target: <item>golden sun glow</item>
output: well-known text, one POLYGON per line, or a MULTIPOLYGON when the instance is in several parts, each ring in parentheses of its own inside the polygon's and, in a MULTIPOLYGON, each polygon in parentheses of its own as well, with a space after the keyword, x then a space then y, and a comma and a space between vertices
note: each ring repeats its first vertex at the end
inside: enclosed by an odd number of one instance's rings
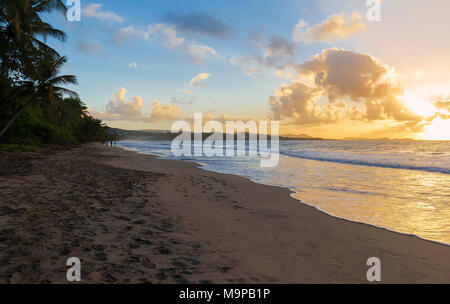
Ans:
POLYGON ((432 123, 424 128, 424 132, 421 136, 420 135, 421 139, 430 140, 450 140, 450 120, 444 120, 439 117, 437 117, 432 123))
POLYGON ((401 99, 407 107, 416 114, 426 117, 433 116, 437 111, 436 107, 428 100, 420 97, 416 95, 406 92, 404 96, 400 97, 400 101, 401 99))
POLYGON ((446 111, 437 108, 433 103, 431 98, 424 98, 418 95, 407 92, 402 96, 398 98, 404 103, 407 108, 417 115, 422 116, 424 120, 421 122, 425 123, 428 120, 433 119, 431 123, 424 127, 423 132, 418 135, 417 139, 428 140, 450 140, 450 119, 444 119, 437 115, 439 113, 443 114, 447 114, 446 111))

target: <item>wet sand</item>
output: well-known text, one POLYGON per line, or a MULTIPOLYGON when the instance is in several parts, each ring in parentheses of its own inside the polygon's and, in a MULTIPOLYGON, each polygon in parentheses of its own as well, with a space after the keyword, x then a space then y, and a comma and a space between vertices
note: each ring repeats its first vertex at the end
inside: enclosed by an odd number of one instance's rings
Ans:
POLYGON ((79 149, 58 152, 11 154, 0 156, 0 283, 66 283, 66 262, 69 257, 81 258, 82 283, 366 283, 367 262, 368 257, 378 257, 381 261, 382 283, 450 283, 450 247, 366 225, 338 219, 325 214, 290 197, 290 190, 256 184, 243 177, 207 172, 188 162, 158 159, 152 156, 91 144, 79 149))

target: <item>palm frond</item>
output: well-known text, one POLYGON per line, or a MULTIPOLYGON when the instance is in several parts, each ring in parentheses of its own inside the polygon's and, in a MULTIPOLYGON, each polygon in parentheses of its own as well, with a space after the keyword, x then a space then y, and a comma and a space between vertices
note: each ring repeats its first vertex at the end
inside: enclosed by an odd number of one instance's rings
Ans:
POLYGON ((54 87, 54 92, 58 94, 66 95, 72 98, 79 98, 79 94, 71 90, 65 88, 59 87, 54 87))
POLYGON ((33 44, 43 51, 50 54, 51 56, 58 57, 60 56, 58 52, 43 42, 38 39, 33 37, 32 40, 33 44))
POLYGON ((63 75, 54 78, 49 81, 48 83, 52 85, 65 85, 72 84, 77 85, 78 83, 75 75, 63 75))
POLYGON ((63 31, 53 28, 50 24, 43 22, 33 22, 33 23, 29 25, 30 32, 33 33, 33 36, 36 35, 42 36, 45 42, 46 41, 48 36, 61 41, 64 42, 66 41, 66 35, 63 31))
POLYGON ((34 0, 32 5, 35 10, 40 13, 45 12, 49 12, 53 10, 57 10, 63 12, 64 14, 67 10, 67 8, 63 1, 59 0, 42 0, 40 1, 34 0))

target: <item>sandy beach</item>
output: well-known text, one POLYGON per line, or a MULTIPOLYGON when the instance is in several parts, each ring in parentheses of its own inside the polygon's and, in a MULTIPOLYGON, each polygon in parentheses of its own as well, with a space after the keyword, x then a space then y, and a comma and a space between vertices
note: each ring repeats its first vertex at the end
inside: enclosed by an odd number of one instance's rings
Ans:
POLYGON ((116 148, 107 148, 98 144, 91 144, 79 149, 42 153, 5 154, 0 156, 0 283, 66 283, 66 262, 69 257, 81 258, 82 283, 366 283, 367 258, 378 257, 382 265, 382 283, 450 283, 450 247, 366 225, 335 218, 291 198, 289 190, 257 184, 245 178, 203 171, 194 163, 162 159, 116 148))

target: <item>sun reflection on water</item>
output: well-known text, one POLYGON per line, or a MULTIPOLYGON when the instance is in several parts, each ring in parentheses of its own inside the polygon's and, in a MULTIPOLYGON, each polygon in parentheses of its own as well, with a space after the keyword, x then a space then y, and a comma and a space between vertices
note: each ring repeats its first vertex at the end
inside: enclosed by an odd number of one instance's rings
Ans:
POLYGON ((370 224, 409 234, 414 234, 420 237, 450 244, 450 176, 446 174, 407 170, 358 166, 314 161, 301 159, 283 158, 280 166, 283 171, 291 171, 293 167, 297 170, 295 186, 293 188, 297 191, 293 196, 330 214, 347 219, 370 224))

